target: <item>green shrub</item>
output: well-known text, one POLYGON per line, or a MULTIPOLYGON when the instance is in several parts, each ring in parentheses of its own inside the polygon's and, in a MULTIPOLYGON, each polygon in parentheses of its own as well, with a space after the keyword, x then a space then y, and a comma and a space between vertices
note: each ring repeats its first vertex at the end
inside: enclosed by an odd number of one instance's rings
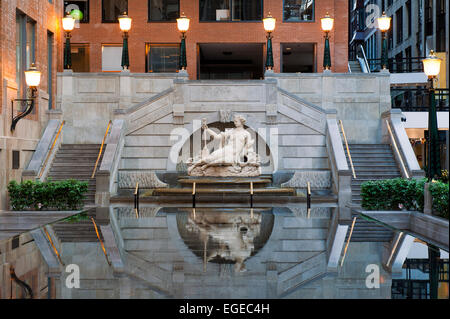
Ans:
POLYGON ((449 219, 449 184, 440 182, 434 182, 430 184, 429 189, 432 195, 433 201, 433 211, 437 212, 440 216, 444 218, 449 219))
POLYGON ((84 196, 88 189, 88 182, 79 181, 72 179, 62 181, 52 181, 50 180, 45 182, 28 180, 20 183, 20 184, 15 181, 11 181, 8 185, 8 190, 10 198, 10 203, 13 210, 23 210, 27 209, 40 210, 47 210, 51 209, 62 210, 76 210, 82 208, 84 196))
MULTIPOLYGON (((394 178, 396 179, 366 181, 361 186, 362 207, 367 210, 398 210, 402 209, 423 211, 424 207, 424 185, 427 181, 425 178, 420 180, 412 179, 394 178)), ((439 215, 448 219, 448 199, 449 185, 439 181, 434 181, 430 186, 430 191, 433 198, 433 211, 439 215)))

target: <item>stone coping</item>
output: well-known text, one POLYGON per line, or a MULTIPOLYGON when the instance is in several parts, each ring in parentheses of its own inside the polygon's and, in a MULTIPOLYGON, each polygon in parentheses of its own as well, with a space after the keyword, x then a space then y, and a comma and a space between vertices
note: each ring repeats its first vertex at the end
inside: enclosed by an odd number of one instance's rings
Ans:
POLYGON ((369 211, 359 210, 360 215, 367 216, 398 230, 410 233, 410 235, 431 243, 445 250, 449 251, 449 221, 443 218, 429 215, 416 211, 369 211))

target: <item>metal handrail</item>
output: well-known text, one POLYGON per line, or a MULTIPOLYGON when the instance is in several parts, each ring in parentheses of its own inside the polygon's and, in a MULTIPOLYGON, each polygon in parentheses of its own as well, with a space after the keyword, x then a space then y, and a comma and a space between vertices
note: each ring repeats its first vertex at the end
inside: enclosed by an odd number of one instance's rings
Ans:
POLYGON ((54 147, 55 146, 58 139, 61 131, 65 122, 64 120, 63 120, 56 135, 52 145, 48 153, 47 154, 46 158, 42 166, 42 168, 39 174, 38 178, 40 179, 42 176, 45 169, 45 167, 50 156, 54 147))
POLYGON ((397 154, 399 159, 406 178, 409 178, 409 176, 408 172, 404 163, 400 152, 397 146, 394 135, 393 134, 389 123, 387 119, 386 121, 387 127, 389 132, 392 143, 393 146, 397 154))
POLYGON ((103 241, 101 240, 99 232, 95 221, 93 217, 91 217, 91 220, 93 224, 97 237, 101 245, 102 250, 106 258, 108 264, 111 265, 110 261, 109 261, 107 253, 105 248, 104 245, 103 241))
POLYGON ((102 143, 99 152, 95 165, 94 170, 93 170, 91 178, 94 178, 95 174, 98 164, 99 161, 101 156, 104 144, 109 131, 110 126, 112 122, 111 120, 110 120, 107 127, 104 137, 102 141, 102 143))
POLYGON ((352 171, 353 176, 355 179, 357 178, 356 175, 352 159, 349 148, 348 143, 345 132, 344 127, 342 121, 343 120, 339 120, 339 121, 343 135, 345 144, 346 144, 346 148, 350 163, 352 171))
POLYGON ((340 264, 341 268, 343 264, 345 259, 347 250, 349 245, 354 228, 356 220, 357 217, 354 217, 353 220, 350 231, 349 237, 348 237, 346 245, 344 250, 344 254, 341 261, 341 266, 340 264))
POLYGON ((364 49, 362 45, 359 45, 358 48, 362 53, 362 58, 364 63, 365 69, 366 67, 366 72, 364 72, 364 70, 363 69, 363 73, 367 73, 371 73, 371 72, 368 62, 367 57, 366 57, 364 49))

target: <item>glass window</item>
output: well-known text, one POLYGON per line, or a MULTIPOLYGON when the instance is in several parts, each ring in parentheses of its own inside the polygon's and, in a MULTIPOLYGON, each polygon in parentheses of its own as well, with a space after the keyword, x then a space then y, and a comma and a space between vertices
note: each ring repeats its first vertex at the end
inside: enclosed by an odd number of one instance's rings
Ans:
POLYGON ((396 13, 396 43, 398 44, 402 43, 403 39, 403 11, 401 7, 396 13))
POLYGON ((77 20, 80 22, 84 23, 88 23, 89 21, 89 0, 74 0, 70 1, 64 1, 64 15, 68 12, 77 20))
POLYGON ((73 44, 72 42, 71 47, 71 54, 72 68, 73 72, 90 72, 89 49, 89 44, 73 44))
POLYGON ((49 31, 48 30, 47 37, 47 73, 48 71, 47 77, 48 95, 49 93, 48 108, 52 110, 53 100, 53 55, 54 35, 49 31))
POLYGON ((102 0, 102 22, 110 23, 113 22, 118 22, 118 17, 124 13, 124 12, 128 12, 128 0, 102 0))
POLYGON ((16 82, 18 86, 18 96, 24 98, 26 97, 26 87, 24 71, 30 67, 32 63, 35 63, 35 53, 36 23, 24 14, 18 12, 16 16, 16 82))
POLYGON ((118 72, 122 71, 121 61, 122 55, 122 45, 102 45, 102 71, 107 72, 118 72))
POLYGON ((146 44, 146 72, 177 72, 179 68, 179 56, 180 44, 146 44))
POLYGON ((284 0, 283 9, 283 21, 314 21, 314 0, 284 0))
POLYGON ((200 21, 251 21, 262 20, 262 0, 199 0, 200 21))
POLYGON ((180 16, 179 9, 179 0, 149 0, 149 16, 148 21, 174 21, 180 16))

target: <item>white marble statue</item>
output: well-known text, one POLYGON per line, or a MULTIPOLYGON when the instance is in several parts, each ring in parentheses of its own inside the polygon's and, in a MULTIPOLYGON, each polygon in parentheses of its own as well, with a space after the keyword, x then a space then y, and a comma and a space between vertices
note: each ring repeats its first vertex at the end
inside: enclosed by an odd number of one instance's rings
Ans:
POLYGON ((254 141, 251 137, 250 133, 244 128, 245 118, 239 115, 235 115, 234 120, 235 128, 217 134, 206 126, 206 120, 203 119, 202 127, 204 130, 204 134, 208 133, 216 139, 220 141, 220 148, 210 153, 206 146, 201 150, 200 154, 187 162, 188 168, 188 174, 194 176, 259 176, 261 173, 259 158, 253 148, 254 141))

